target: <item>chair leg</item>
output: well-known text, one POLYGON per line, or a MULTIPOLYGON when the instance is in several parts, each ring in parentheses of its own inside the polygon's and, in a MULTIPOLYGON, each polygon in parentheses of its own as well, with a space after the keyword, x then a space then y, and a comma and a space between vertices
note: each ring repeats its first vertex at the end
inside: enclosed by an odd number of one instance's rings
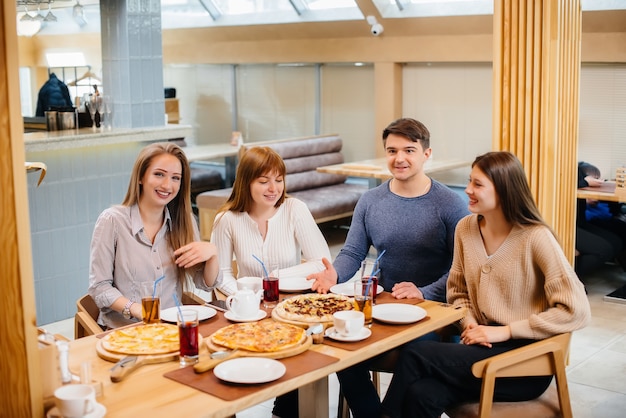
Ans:
POLYGON ((491 412, 495 387, 495 376, 494 375, 490 376, 487 376, 483 378, 481 394, 479 408, 479 418, 488 418, 491 416, 491 412))
POLYGON ((572 418, 573 416, 569 394, 568 383, 564 366, 565 362, 564 356, 562 351, 555 351, 552 359, 554 363, 555 373, 555 378, 556 382, 561 413, 563 418, 572 418))

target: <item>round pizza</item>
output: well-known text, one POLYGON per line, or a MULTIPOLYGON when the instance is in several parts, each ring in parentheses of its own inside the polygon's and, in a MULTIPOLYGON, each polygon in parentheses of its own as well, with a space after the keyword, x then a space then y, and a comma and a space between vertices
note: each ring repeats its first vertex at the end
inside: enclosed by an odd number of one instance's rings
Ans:
POLYGON ((353 299, 343 295, 310 293, 296 296, 287 299, 279 303, 273 310, 273 314, 280 319, 292 321, 308 323, 325 322, 332 322, 334 313, 338 311, 354 309, 353 299))
POLYGON ((146 324, 130 327, 126 327, 114 330, 102 338, 102 347, 109 352, 121 354, 134 355, 150 355, 170 353, 179 351, 179 338, 178 327, 172 324, 159 323, 155 324, 146 324))
POLYGON ((288 349, 301 344, 305 341, 307 337, 304 329, 297 326, 278 322, 271 320, 257 322, 237 323, 220 329, 210 336, 210 341, 215 344, 226 348, 235 349, 240 349, 255 352, 273 352, 288 349))

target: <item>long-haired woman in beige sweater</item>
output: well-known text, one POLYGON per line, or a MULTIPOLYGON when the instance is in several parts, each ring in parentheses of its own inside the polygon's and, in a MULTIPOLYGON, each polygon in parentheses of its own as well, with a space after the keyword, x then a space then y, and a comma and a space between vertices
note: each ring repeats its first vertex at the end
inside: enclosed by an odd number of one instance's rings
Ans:
MULTIPOLYGON (((390 417, 438 417, 449 407, 457 403, 480 400, 481 380, 472 376, 471 367, 475 362, 557 334, 573 331, 583 327, 590 321, 590 308, 583 286, 565 256, 553 232, 541 217, 534 201, 522 166, 517 158, 509 152, 491 152, 475 158, 466 190, 469 199, 469 210, 473 213, 459 221, 455 234, 454 257, 447 284, 448 303, 466 308, 466 315, 460 323, 462 343, 418 342, 407 345, 403 350, 383 404, 383 412, 390 417)), ((539 397, 550 384, 551 376, 500 379, 496 385, 495 401, 521 401, 539 397)))

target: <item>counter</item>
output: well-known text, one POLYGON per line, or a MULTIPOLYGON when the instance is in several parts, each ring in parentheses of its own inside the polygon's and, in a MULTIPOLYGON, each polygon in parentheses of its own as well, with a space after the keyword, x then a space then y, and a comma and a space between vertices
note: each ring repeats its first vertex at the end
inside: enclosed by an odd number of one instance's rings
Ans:
POLYGON ((45 131, 25 133, 24 138, 26 152, 32 152, 76 148, 80 148, 132 142, 150 142, 189 137, 192 133, 192 127, 187 125, 169 124, 164 126, 133 128, 115 128, 111 130, 106 130, 87 128, 59 131, 45 131))

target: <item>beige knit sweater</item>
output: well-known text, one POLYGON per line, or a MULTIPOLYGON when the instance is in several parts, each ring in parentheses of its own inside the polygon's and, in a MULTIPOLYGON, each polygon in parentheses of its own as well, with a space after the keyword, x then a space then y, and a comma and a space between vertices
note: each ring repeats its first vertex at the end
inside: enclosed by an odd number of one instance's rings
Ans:
POLYGON ((509 325, 514 339, 541 339, 582 328, 589 322, 591 317, 590 308, 583 285, 564 255, 561 248, 549 229, 543 226, 515 226, 498 250, 489 257, 483 245, 476 213, 460 220, 456 227, 454 257, 447 284, 447 298, 449 303, 466 307, 468 311, 460 326, 474 322, 485 325, 509 325))

